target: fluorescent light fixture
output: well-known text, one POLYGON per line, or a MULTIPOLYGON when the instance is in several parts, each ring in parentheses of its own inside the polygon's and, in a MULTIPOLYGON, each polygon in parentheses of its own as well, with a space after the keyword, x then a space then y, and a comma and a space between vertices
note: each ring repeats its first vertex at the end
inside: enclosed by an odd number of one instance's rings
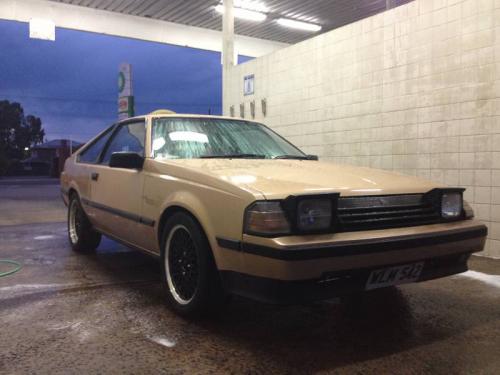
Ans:
POLYGON ((323 28, 319 25, 313 24, 305 22, 284 18, 278 18, 277 23, 283 26, 291 28, 298 29, 306 31, 317 32, 321 30, 323 28))
POLYGON ((33 18, 29 21, 29 34, 30 38, 46 40, 55 41, 55 22, 49 19, 33 18))
POLYGON ((241 9, 251 10, 259 12, 263 12, 265 13, 269 12, 269 8, 264 4, 258 1, 248 0, 235 0, 233 5, 237 8, 243 8, 241 9))
MULTIPOLYGON (((251 10, 240 8, 234 8, 234 16, 237 18, 253 21, 260 22, 264 21, 267 17, 267 15, 263 13, 251 10)), ((221 3, 215 7, 215 9, 218 13, 223 14, 224 12, 224 7, 221 3)))

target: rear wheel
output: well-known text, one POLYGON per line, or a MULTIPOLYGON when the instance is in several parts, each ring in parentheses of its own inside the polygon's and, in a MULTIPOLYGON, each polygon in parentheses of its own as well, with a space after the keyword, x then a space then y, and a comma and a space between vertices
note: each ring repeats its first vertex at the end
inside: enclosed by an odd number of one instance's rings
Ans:
POLYGON ((74 251, 83 252, 92 252, 97 248, 101 240, 101 234, 94 230, 84 211, 76 194, 72 194, 68 206, 68 233, 69 241, 74 251))
POLYGON ((221 305, 224 300, 224 293, 208 241, 199 224, 189 215, 185 213, 179 212, 174 214, 167 222, 163 231, 162 250, 162 266, 164 282, 168 301, 175 311, 183 315, 199 315, 212 311, 221 305))

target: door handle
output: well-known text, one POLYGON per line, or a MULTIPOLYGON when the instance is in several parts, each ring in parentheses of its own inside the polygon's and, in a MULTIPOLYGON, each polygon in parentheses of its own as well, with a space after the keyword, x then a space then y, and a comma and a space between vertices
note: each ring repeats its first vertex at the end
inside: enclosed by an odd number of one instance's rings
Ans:
POLYGON ((95 172, 91 173, 91 178, 93 181, 97 181, 99 176, 99 173, 95 172))

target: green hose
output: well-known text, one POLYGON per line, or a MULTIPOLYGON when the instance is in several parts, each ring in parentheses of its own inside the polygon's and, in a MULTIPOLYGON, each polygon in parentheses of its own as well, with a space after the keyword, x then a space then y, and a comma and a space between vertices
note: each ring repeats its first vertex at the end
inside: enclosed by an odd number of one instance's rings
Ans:
POLYGON ((1 260, 0 258, 0 264, 5 264, 14 265, 14 268, 10 270, 4 272, 0 272, 0 278, 3 277, 13 274, 17 272, 22 268, 22 264, 19 263, 15 261, 9 260, 1 260))

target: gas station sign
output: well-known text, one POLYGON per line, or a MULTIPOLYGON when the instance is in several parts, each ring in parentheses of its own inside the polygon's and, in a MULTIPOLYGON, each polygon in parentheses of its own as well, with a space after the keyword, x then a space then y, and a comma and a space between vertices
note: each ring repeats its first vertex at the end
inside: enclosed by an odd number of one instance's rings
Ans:
POLYGON ((118 116, 120 120, 135 116, 134 99, 132 87, 132 73, 131 65, 127 63, 122 63, 119 68, 118 83, 118 116))

